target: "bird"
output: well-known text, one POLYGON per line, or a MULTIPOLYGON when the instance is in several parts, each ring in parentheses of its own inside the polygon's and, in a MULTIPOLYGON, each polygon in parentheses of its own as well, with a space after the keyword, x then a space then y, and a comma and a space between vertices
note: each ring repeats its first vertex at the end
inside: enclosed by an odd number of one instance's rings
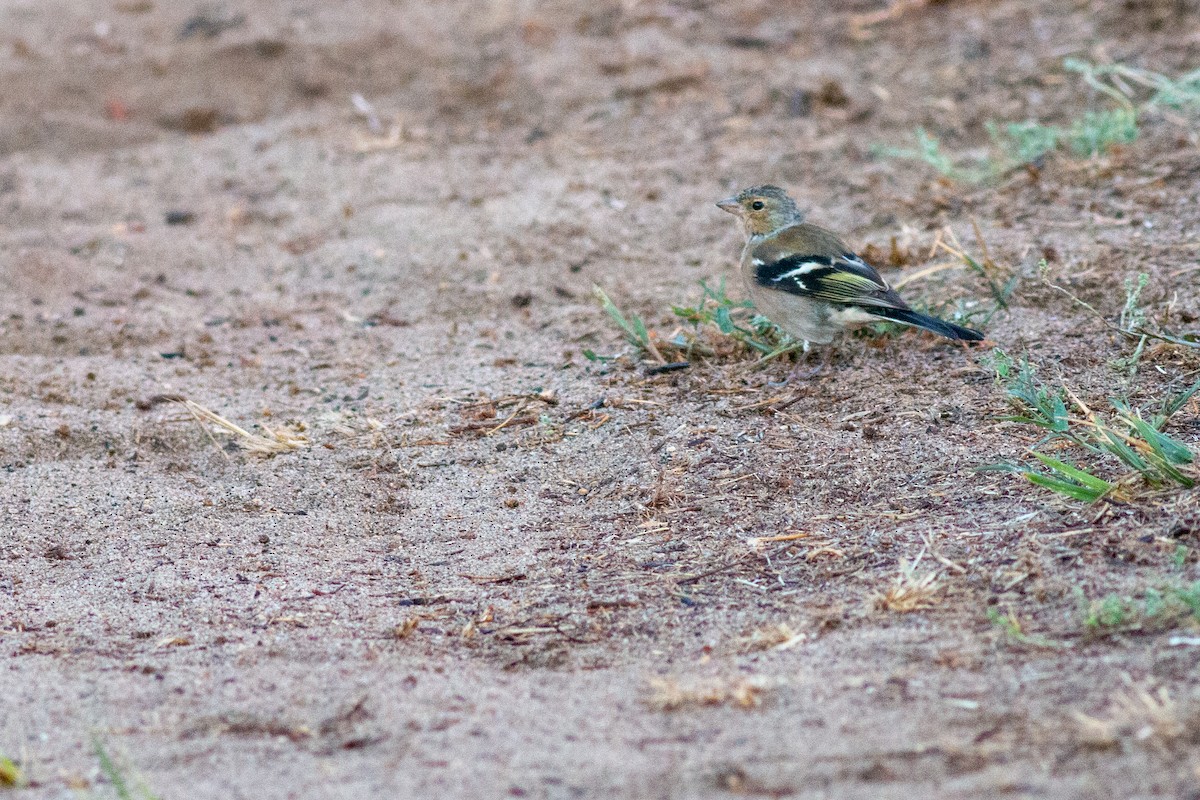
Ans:
POLYGON ((715 204, 738 218, 746 238, 740 265, 746 288, 757 310, 788 334, 808 344, 827 344, 842 330, 882 320, 914 326, 953 340, 976 342, 986 338, 980 332, 913 310, 876 271, 834 232, 805 221, 805 216, 785 190, 773 185, 753 186, 715 204))

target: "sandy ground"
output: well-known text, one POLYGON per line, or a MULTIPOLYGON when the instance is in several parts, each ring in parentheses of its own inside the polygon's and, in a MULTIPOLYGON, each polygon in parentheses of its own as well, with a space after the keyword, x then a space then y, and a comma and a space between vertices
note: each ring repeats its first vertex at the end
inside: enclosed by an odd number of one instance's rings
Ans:
MULTIPOLYGON (((1087 163, 1061 159, 987 189, 939 182, 926 166, 871 156, 873 144, 906 145, 921 124, 959 151, 982 145, 985 120, 1068 121, 1099 102, 1060 66, 1068 54, 1177 73, 1200 62, 1199 13, 1192 2, 942 2, 854 34, 853 16, 882 9, 876 2, 284 2, 190 3, 8 0, 0 13, 0 753, 19 761, 30 784, 14 797, 117 796, 93 751, 98 740, 130 781, 163 798, 432 797, 1143 798, 1200 796, 1200 652, 1186 627, 1087 637, 1080 605, 1109 593, 1196 579, 1200 504, 1194 491, 1093 508, 1061 500, 1015 477, 972 468, 1022 456, 1038 435, 999 419, 1008 405, 979 354, 918 334, 841 341, 824 378, 785 387, 786 362, 755 370, 738 354, 659 374, 641 364, 591 297, 594 282, 665 337, 675 326, 669 306, 696 300, 700 278, 732 277, 739 233, 711 203, 744 184, 775 181, 857 245, 888 254, 893 238, 914 255, 891 275, 916 272, 946 225, 977 253, 974 219, 996 263, 1025 279, 987 334, 1101 408, 1114 393, 1149 403, 1200 366, 1195 349, 1153 347, 1133 380, 1113 364, 1131 345, 1036 277, 1037 259, 1049 258, 1052 279, 1115 319, 1127 275, 1148 272, 1147 308, 1176 331, 1197 329, 1200 151, 1188 126, 1157 118, 1137 143, 1087 163), (188 398, 245 427, 307 437, 309 447, 262 458, 207 430, 163 395, 188 398), (938 584, 930 607, 902 615, 875 602, 917 557, 938 584), (1034 642, 1006 635, 987 610, 1013 613, 1034 642), (353 109, 354 91, 374 105, 378 129, 353 109), (1112 722, 1107 740, 1079 717, 1112 722)), ((908 285, 921 301, 988 299, 979 277, 955 268, 908 285)), ((1200 446, 1195 402, 1173 421, 1172 434, 1200 446)))

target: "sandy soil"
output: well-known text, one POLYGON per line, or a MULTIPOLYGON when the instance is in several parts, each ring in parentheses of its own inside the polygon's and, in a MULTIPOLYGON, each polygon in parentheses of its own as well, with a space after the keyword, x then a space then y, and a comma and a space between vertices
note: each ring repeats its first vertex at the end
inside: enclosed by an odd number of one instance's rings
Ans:
MULTIPOLYGON (((11 0, 0 6, 0 264, 0 753, 18 760, 31 784, 14 797, 116 796, 92 749, 98 739, 130 780, 162 798, 453 797, 1139 798, 1200 796, 1200 653, 1186 628, 1088 637, 1080 620, 1088 599, 1196 578, 1200 504, 1194 491, 1095 509, 1060 500, 1016 477, 972 468, 1022 456, 1037 434, 999 419, 1008 405, 979 354, 918 334, 841 341, 825 378, 781 388, 785 362, 759 370, 737 354, 658 375, 641 364, 591 298, 593 282, 665 336, 675 327, 669 305, 695 301, 699 279, 732 275, 740 237, 713 201, 746 184, 777 181, 857 245, 888 254, 893 237, 912 254, 892 275, 917 272, 946 225, 975 253, 974 219, 997 265, 1025 277, 988 336, 1101 408, 1113 393, 1150 402, 1200 366, 1195 349, 1153 347, 1133 380, 1113 364, 1131 345, 1036 277, 1035 262, 1048 256, 1053 279, 1113 319, 1128 275, 1149 272, 1148 309, 1177 330, 1197 329, 1200 150, 1186 124, 1155 118, 1137 143, 1088 163, 1059 159, 988 189, 949 185, 920 164, 872 157, 873 144, 905 145, 923 124, 958 152, 982 145, 986 120, 1068 121, 1098 103, 1060 64, 1068 54, 1176 73, 1200 63, 1199 11, 1189 2, 941 2, 854 34, 853 15, 880 10, 881 2, 455 2, 246 0, 221 6, 104 0, 11 0), (307 436, 310 446, 263 458, 202 427, 165 395, 185 397, 238 423, 307 436), (876 603, 918 555, 939 586, 929 607, 902 615, 876 603), (987 611, 1013 612, 1032 641, 1005 634, 987 611), (353 108, 354 91, 374 105, 379 130, 353 108), (1079 716, 1114 722, 1107 741, 1079 716)), ((989 297, 980 279, 956 268, 911 283, 905 292, 926 302, 989 297)), ((1172 434, 1200 446, 1195 402, 1173 422, 1172 434)))

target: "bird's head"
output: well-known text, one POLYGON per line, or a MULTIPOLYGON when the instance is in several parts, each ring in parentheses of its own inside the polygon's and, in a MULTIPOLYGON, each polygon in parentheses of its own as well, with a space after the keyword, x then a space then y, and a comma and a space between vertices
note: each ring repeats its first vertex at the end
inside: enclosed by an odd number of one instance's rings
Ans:
POLYGON ((804 216, 790 196, 781 188, 771 185, 762 185, 745 189, 736 195, 725 199, 715 204, 720 208, 738 217, 745 231, 748 236, 769 234, 780 229, 803 221, 804 216))

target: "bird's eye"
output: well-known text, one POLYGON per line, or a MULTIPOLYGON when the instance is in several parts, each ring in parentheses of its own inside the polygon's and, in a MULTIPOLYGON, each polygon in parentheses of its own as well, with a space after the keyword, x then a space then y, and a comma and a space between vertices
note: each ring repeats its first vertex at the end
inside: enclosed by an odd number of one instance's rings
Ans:
POLYGON ((763 202, 759 200, 755 200, 751 205, 752 210, 761 210, 766 206, 763 202))

